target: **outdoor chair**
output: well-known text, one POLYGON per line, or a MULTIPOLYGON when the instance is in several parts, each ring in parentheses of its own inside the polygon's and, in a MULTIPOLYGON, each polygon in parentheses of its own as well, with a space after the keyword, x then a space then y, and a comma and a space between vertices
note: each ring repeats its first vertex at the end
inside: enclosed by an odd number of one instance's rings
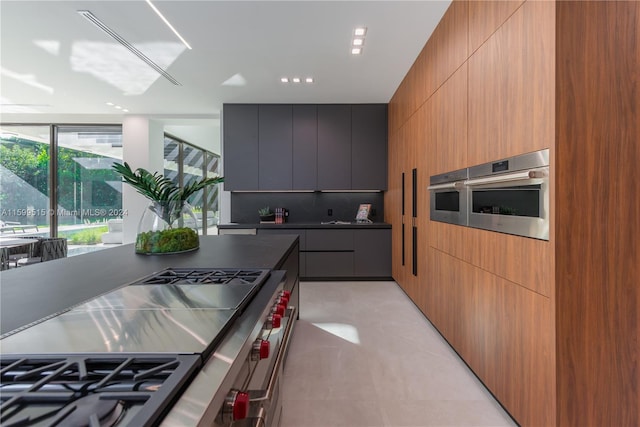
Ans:
POLYGON ((41 238, 34 246, 33 255, 28 258, 24 258, 18 261, 18 265, 22 266, 67 257, 68 247, 67 238, 41 238))

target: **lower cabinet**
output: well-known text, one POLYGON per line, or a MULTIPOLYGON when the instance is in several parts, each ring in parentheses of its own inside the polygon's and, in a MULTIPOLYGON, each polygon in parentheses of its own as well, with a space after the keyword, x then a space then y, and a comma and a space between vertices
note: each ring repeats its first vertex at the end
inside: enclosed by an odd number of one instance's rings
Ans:
POLYGON ((310 278, 325 278, 354 277, 354 251, 337 252, 329 251, 321 251, 319 252, 306 252, 306 275, 310 278))
POLYGON ((373 229, 371 230, 354 230, 354 274, 357 278, 359 276, 374 277, 389 277, 392 275, 391 252, 391 229, 373 229))
POLYGON ((352 229, 348 228, 332 229, 270 229, 258 229, 257 233, 262 235, 275 234, 291 234, 298 235, 300 240, 300 277, 304 279, 386 279, 391 277, 391 229, 352 229))

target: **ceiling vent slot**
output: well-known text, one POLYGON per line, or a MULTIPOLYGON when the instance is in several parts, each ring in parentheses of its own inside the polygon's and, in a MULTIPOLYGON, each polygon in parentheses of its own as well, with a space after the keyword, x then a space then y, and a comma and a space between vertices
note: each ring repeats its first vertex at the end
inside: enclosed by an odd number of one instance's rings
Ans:
POLYGON ((121 36, 110 28, 89 11, 87 10, 80 10, 77 12, 90 22, 114 39, 123 46, 168 80, 175 85, 181 86, 181 83, 179 82, 160 66, 154 62, 121 36))

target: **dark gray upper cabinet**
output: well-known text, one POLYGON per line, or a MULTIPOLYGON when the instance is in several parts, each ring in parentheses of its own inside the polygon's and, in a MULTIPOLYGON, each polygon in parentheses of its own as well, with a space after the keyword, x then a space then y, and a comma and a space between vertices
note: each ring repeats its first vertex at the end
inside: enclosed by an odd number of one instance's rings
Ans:
POLYGON ((292 106, 285 104, 267 104, 259 106, 258 120, 259 160, 259 190, 292 190, 293 150, 293 125, 292 106))
POLYGON ((258 139, 258 104, 225 104, 223 111, 223 142, 224 174, 225 178, 224 187, 225 191, 242 190, 255 190, 259 188, 258 168, 259 164, 258 139))
POLYGON ((351 190, 351 105, 337 104, 324 104, 317 106, 318 126, 318 160, 317 164, 318 170, 318 189, 327 190, 351 190))
POLYGON ((293 105, 293 190, 317 190, 317 160, 318 140, 317 109, 316 105, 293 105))
POLYGON ((387 104, 360 104, 351 106, 351 146, 352 156, 351 189, 356 190, 387 190, 387 104))
POLYGON ((224 173, 225 179, 224 188, 229 191, 288 190, 387 190, 387 104, 296 104, 225 104, 223 114, 224 173))

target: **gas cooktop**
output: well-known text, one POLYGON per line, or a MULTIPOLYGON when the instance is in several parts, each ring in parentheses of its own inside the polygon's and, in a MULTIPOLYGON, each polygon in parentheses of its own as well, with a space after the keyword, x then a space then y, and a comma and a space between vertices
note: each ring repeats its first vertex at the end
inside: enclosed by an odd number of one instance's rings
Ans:
POLYGON ((0 363, 0 425, 8 427, 26 426, 89 427, 104 427, 108 426, 129 427, 152 426, 162 417, 172 401, 195 373, 200 363, 199 357, 183 355, 167 356, 168 355, 102 355, 35 356, 31 355, 3 357, 0 363))
POLYGON ((268 276, 270 269, 211 269, 201 268, 197 269, 181 268, 169 268, 133 283, 133 285, 160 284, 259 284, 268 276))
POLYGON ((114 290, 3 338, 0 344, 0 425, 10 427, 26 426, 89 427, 117 426, 122 427, 155 426, 190 382, 200 367, 209 357, 270 276, 270 269, 237 269, 169 268, 114 290))

